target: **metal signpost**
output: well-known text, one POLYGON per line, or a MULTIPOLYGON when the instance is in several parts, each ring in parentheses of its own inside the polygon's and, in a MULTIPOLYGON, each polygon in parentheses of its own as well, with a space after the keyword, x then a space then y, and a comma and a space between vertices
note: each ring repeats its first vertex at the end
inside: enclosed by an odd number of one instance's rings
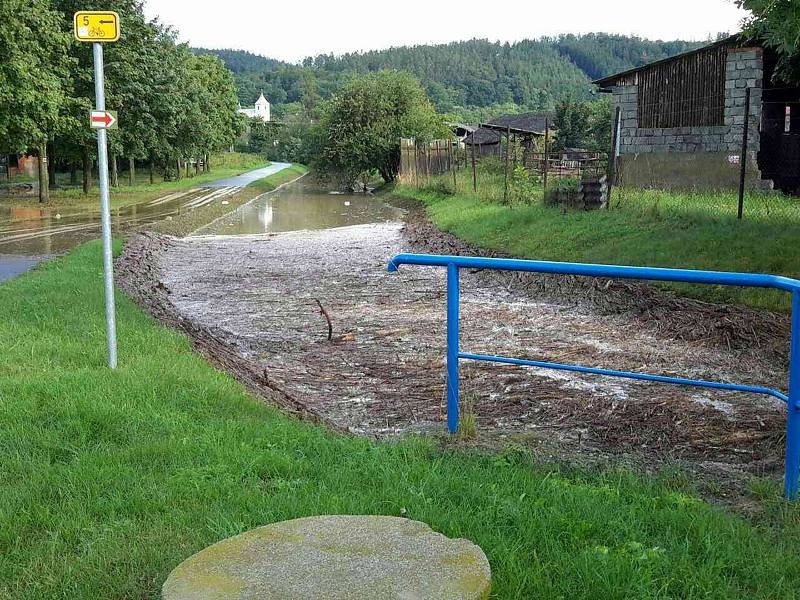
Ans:
POLYGON ((106 110, 105 105, 103 51, 102 43, 118 41, 120 34, 120 21, 117 13, 110 11, 82 11, 74 14, 74 33, 77 40, 93 44, 96 107, 90 113, 90 127, 97 129, 99 182, 101 194, 101 212, 106 308, 106 315, 108 354, 108 364, 111 369, 117 368, 117 352, 113 272, 109 186, 107 144, 107 129, 115 127, 117 123, 116 113, 106 110))

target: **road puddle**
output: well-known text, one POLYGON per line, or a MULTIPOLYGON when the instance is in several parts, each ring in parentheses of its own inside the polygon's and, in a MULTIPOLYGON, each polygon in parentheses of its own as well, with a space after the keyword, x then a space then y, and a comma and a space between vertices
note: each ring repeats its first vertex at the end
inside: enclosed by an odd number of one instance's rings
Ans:
MULTIPOLYGON (((372 195, 332 193, 310 178, 304 178, 275 192, 265 194, 195 233, 206 235, 236 235, 323 229, 400 220, 404 211, 389 205, 372 195)), ((83 242, 100 237, 100 207, 89 209, 72 209, 64 207, 0 206, 0 282, 24 272, 45 258, 65 253, 83 242)), ((165 193, 153 200, 112 210, 112 231, 116 234, 159 221, 214 203, 227 203, 226 198, 240 191, 252 178, 286 165, 276 163, 270 167, 235 178, 210 183, 201 187, 165 193)))
POLYGON ((241 235, 323 229, 397 221, 402 218, 403 211, 386 203, 371 194, 332 193, 311 178, 304 178, 273 193, 265 194, 216 221, 196 231, 194 235, 241 235))
MULTIPOLYGON (((100 212, 99 203, 96 208, 83 208, 23 206, 0 206, 0 282, 27 270, 44 258, 65 253, 82 243, 100 236, 100 212)), ((160 221, 206 205, 213 202, 225 202, 224 198, 237 192, 241 187, 229 186, 225 187, 200 187, 164 194, 156 199, 138 204, 118 208, 111 210, 112 230, 115 236, 140 226, 160 221)))

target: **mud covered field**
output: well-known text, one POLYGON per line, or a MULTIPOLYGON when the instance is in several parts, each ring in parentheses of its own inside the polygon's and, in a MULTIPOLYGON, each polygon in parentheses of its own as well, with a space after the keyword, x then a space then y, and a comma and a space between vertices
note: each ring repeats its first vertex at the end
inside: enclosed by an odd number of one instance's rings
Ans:
MULTIPOLYGON (((131 239, 117 265, 121 287, 160 319, 187 332, 201 352, 273 403, 342 430, 379 438, 405 433, 445 431, 445 270, 406 266, 393 275, 385 271, 390 256, 405 251, 468 254, 480 253, 428 224, 418 213, 407 222, 254 236, 174 238, 145 233, 131 239)), ((785 391, 788 361, 788 319, 767 313, 682 299, 646 285, 549 276, 465 271, 462 275, 462 351, 769 386, 785 391)), ((645 466, 675 461, 713 479, 738 480, 754 475, 778 477, 781 472, 785 408, 780 401, 766 397, 534 369, 462 362, 462 403, 477 417, 479 443, 522 442, 546 458, 584 461, 624 458, 645 466)))

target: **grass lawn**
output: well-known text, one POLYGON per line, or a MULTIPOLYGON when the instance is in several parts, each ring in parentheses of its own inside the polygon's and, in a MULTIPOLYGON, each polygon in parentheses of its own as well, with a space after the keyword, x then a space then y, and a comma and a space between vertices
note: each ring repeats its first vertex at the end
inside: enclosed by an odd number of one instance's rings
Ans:
POLYGON ((292 164, 291 166, 278 172, 256 181, 232 195, 225 198, 228 204, 224 205, 220 202, 213 202, 207 205, 181 214, 168 221, 164 220, 147 226, 147 229, 175 236, 184 236, 236 209, 240 206, 267 192, 273 191, 278 187, 294 180, 308 172, 308 168, 298 164, 292 164))
MULTIPOLYGON (((599 211, 562 211, 561 207, 544 206, 540 188, 528 204, 502 205, 503 180, 501 175, 481 172, 477 194, 472 192, 471 171, 463 170, 459 173, 458 194, 452 195, 452 175, 444 176, 420 187, 397 186, 393 193, 423 200, 431 219, 440 227, 471 243, 523 258, 561 261, 770 273, 800 278, 800 200, 776 194, 748 194, 745 206, 745 219, 736 221, 736 193, 693 194, 621 188, 614 191, 614 209, 599 211)), ((671 285, 682 293, 708 300, 740 303, 773 310, 788 311, 790 304, 788 295, 768 290, 682 285, 671 285)))
MULTIPOLYGON (((211 171, 179 180, 165 182, 156 174, 155 184, 150 184, 147 169, 141 169, 137 172, 136 185, 128 186, 127 173, 119 177, 120 186, 111 188, 111 203, 113 208, 149 201, 174 191, 201 186, 208 182, 233 176, 266 166, 270 163, 260 155, 239 153, 224 153, 210 158, 211 171)), ((49 203, 45 206, 57 208, 80 207, 99 207, 100 192, 97 182, 94 180, 89 195, 84 195, 80 187, 51 190, 49 203)), ((0 197, 0 203, 15 206, 41 206, 35 194, 24 196, 0 197)), ((59 174, 58 181, 63 184, 63 174, 59 174)), ((194 175, 194 170, 189 171, 194 175)))
POLYGON ((124 296, 117 297, 121 368, 111 373, 105 367, 101 247, 94 241, 23 276, 0 285, 0 519, 0 599, 85 599, 158 598, 161 583, 178 562, 217 540, 266 523, 308 515, 334 513, 401 515, 425 521, 446 535, 468 537, 483 547, 492 564, 496 598, 792 598, 800 587, 800 512, 771 495, 756 516, 743 518, 697 499, 678 475, 647 479, 622 471, 586 472, 535 465, 524 451, 513 448, 496 455, 446 448, 430 438, 379 444, 295 421, 248 395, 242 387, 192 353, 187 339, 156 324, 124 296))

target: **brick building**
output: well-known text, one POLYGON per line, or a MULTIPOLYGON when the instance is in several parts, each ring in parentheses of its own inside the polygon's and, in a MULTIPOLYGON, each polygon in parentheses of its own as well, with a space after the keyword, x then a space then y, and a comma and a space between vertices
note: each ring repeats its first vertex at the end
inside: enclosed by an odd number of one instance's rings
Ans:
POLYGON ((751 187, 769 188, 774 186, 788 192, 796 192, 800 186, 800 89, 783 85, 773 77, 777 60, 772 51, 740 36, 733 36, 699 49, 595 81, 602 91, 613 94, 615 106, 621 109, 618 148, 620 183, 648 187, 710 189, 732 188, 738 185, 745 125, 746 97, 750 93, 750 117, 748 123, 747 184, 751 187))

